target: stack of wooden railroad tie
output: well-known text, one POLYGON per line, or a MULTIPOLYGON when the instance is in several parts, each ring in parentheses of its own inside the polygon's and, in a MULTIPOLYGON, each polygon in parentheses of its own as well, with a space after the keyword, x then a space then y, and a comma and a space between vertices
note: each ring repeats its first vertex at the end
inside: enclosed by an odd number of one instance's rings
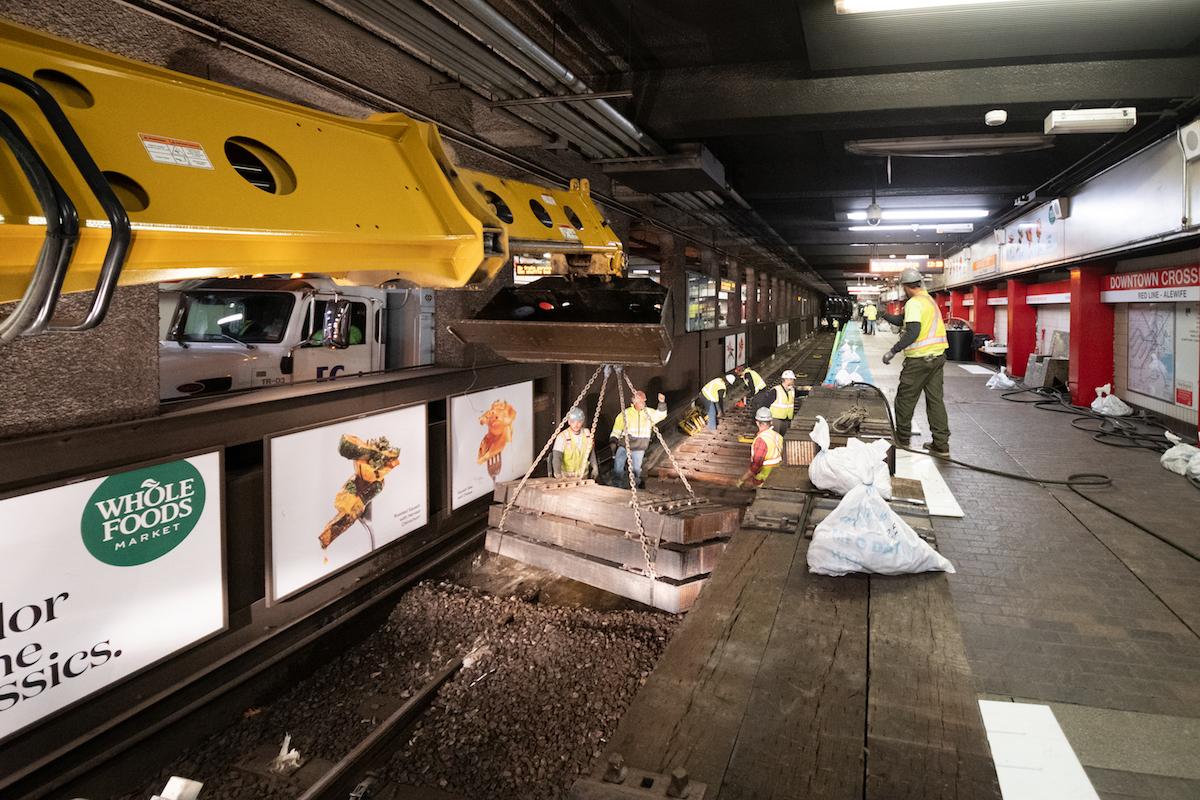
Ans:
POLYGON ((631 494, 627 489, 599 485, 591 480, 565 480, 542 478, 529 480, 505 515, 504 509, 516 493, 518 481, 497 485, 490 510, 486 546, 488 550, 672 613, 684 612, 692 606, 728 539, 738 527, 741 509, 719 505, 702 498, 639 491, 638 505, 653 562, 654 578, 650 575, 640 539, 631 494))

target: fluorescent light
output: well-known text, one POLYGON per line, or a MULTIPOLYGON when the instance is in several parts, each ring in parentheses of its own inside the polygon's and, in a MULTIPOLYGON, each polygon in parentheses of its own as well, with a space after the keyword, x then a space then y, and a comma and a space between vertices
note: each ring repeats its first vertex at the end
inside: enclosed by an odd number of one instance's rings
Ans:
POLYGON ((966 6, 983 6, 1025 1, 1027 0, 835 0, 835 7, 838 14, 876 13, 881 12, 946 8, 966 6))
MULTIPOLYGON (((958 209, 954 208, 938 209, 887 209, 882 212, 882 220, 949 220, 980 219, 989 216, 989 211, 985 209, 958 209)), ((867 215, 865 211, 856 211, 847 213, 847 219, 858 221, 867 220, 867 215)))
POLYGON ((849 226, 846 230, 854 232, 921 231, 931 230, 940 233, 965 233, 973 231, 973 223, 914 224, 908 225, 899 224, 885 225, 874 225, 849 226))
POLYGON ((1095 133, 1125 133, 1137 123, 1136 107, 1117 108, 1054 110, 1044 119, 1044 131, 1048 134, 1095 133))
POLYGON ((225 325, 233 322, 242 320, 244 316, 241 312, 218 319, 217 322, 218 325, 225 325))

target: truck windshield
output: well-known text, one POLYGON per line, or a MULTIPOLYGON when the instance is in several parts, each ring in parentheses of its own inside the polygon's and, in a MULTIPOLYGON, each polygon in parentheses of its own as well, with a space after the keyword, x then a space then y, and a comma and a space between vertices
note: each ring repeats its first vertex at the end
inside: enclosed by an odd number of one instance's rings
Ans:
POLYGON ((173 338, 194 342, 214 342, 227 341, 231 338, 248 343, 273 343, 281 341, 286 332, 294 303, 294 296, 287 293, 257 292, 213 292, 194 291, 182 293, 180 314, 172 331, 173 338))

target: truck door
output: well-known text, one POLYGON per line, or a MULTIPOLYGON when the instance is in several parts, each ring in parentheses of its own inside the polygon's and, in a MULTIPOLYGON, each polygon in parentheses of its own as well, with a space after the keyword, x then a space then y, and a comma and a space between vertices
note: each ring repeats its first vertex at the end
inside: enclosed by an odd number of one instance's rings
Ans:
POLYGON ((343 349, 332 349, 324 346, 322 328, 326 304, 333 301, 334 297, 318 295, 310 299, 301 334, 303 343, 295 352, 293 381, 297 382, 334 380, 339 377, 361 374, 372 370, 373 333, 367 303, 357 298, 346 298, 350 304, 350 345, 343 349))

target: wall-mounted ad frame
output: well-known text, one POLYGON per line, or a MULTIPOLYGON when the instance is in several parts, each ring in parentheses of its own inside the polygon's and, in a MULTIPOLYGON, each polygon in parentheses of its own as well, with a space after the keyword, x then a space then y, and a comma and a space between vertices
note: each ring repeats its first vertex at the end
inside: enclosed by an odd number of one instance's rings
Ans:
POLYGON ((742 366, 746 365, 747 361, 746 345, 747 341, 747 333, 744 331, 736 334, 737 365, 742 366))
POLYGON ((283 602, 345 571, 429 522, 428 406, 421 403, 381 410, 264 437, 265 476, 264 485, 266 568, 266 599, 269 606, 283 602))
POLYGON ((491 494, 496 484, 521 478, 532 462, 534 422, 533 402, 534 386, 532 380, 500 386, 449 398, 448 431, 451 508, 456 510, 478 498, 491 494))
POLYGON ((220 448, 142 462, 116 470, 101 471, 0 494, 0 546, 5 577, 0 586, 0 745, 34 725, 46 723, 228 630, 224 473, 224 451, 220 448))
POLYGON ((727 372, 734 370, 738 363, 737 358, 737 334, 728 334, 721 339, 724 353, 724 370, 727 372))

